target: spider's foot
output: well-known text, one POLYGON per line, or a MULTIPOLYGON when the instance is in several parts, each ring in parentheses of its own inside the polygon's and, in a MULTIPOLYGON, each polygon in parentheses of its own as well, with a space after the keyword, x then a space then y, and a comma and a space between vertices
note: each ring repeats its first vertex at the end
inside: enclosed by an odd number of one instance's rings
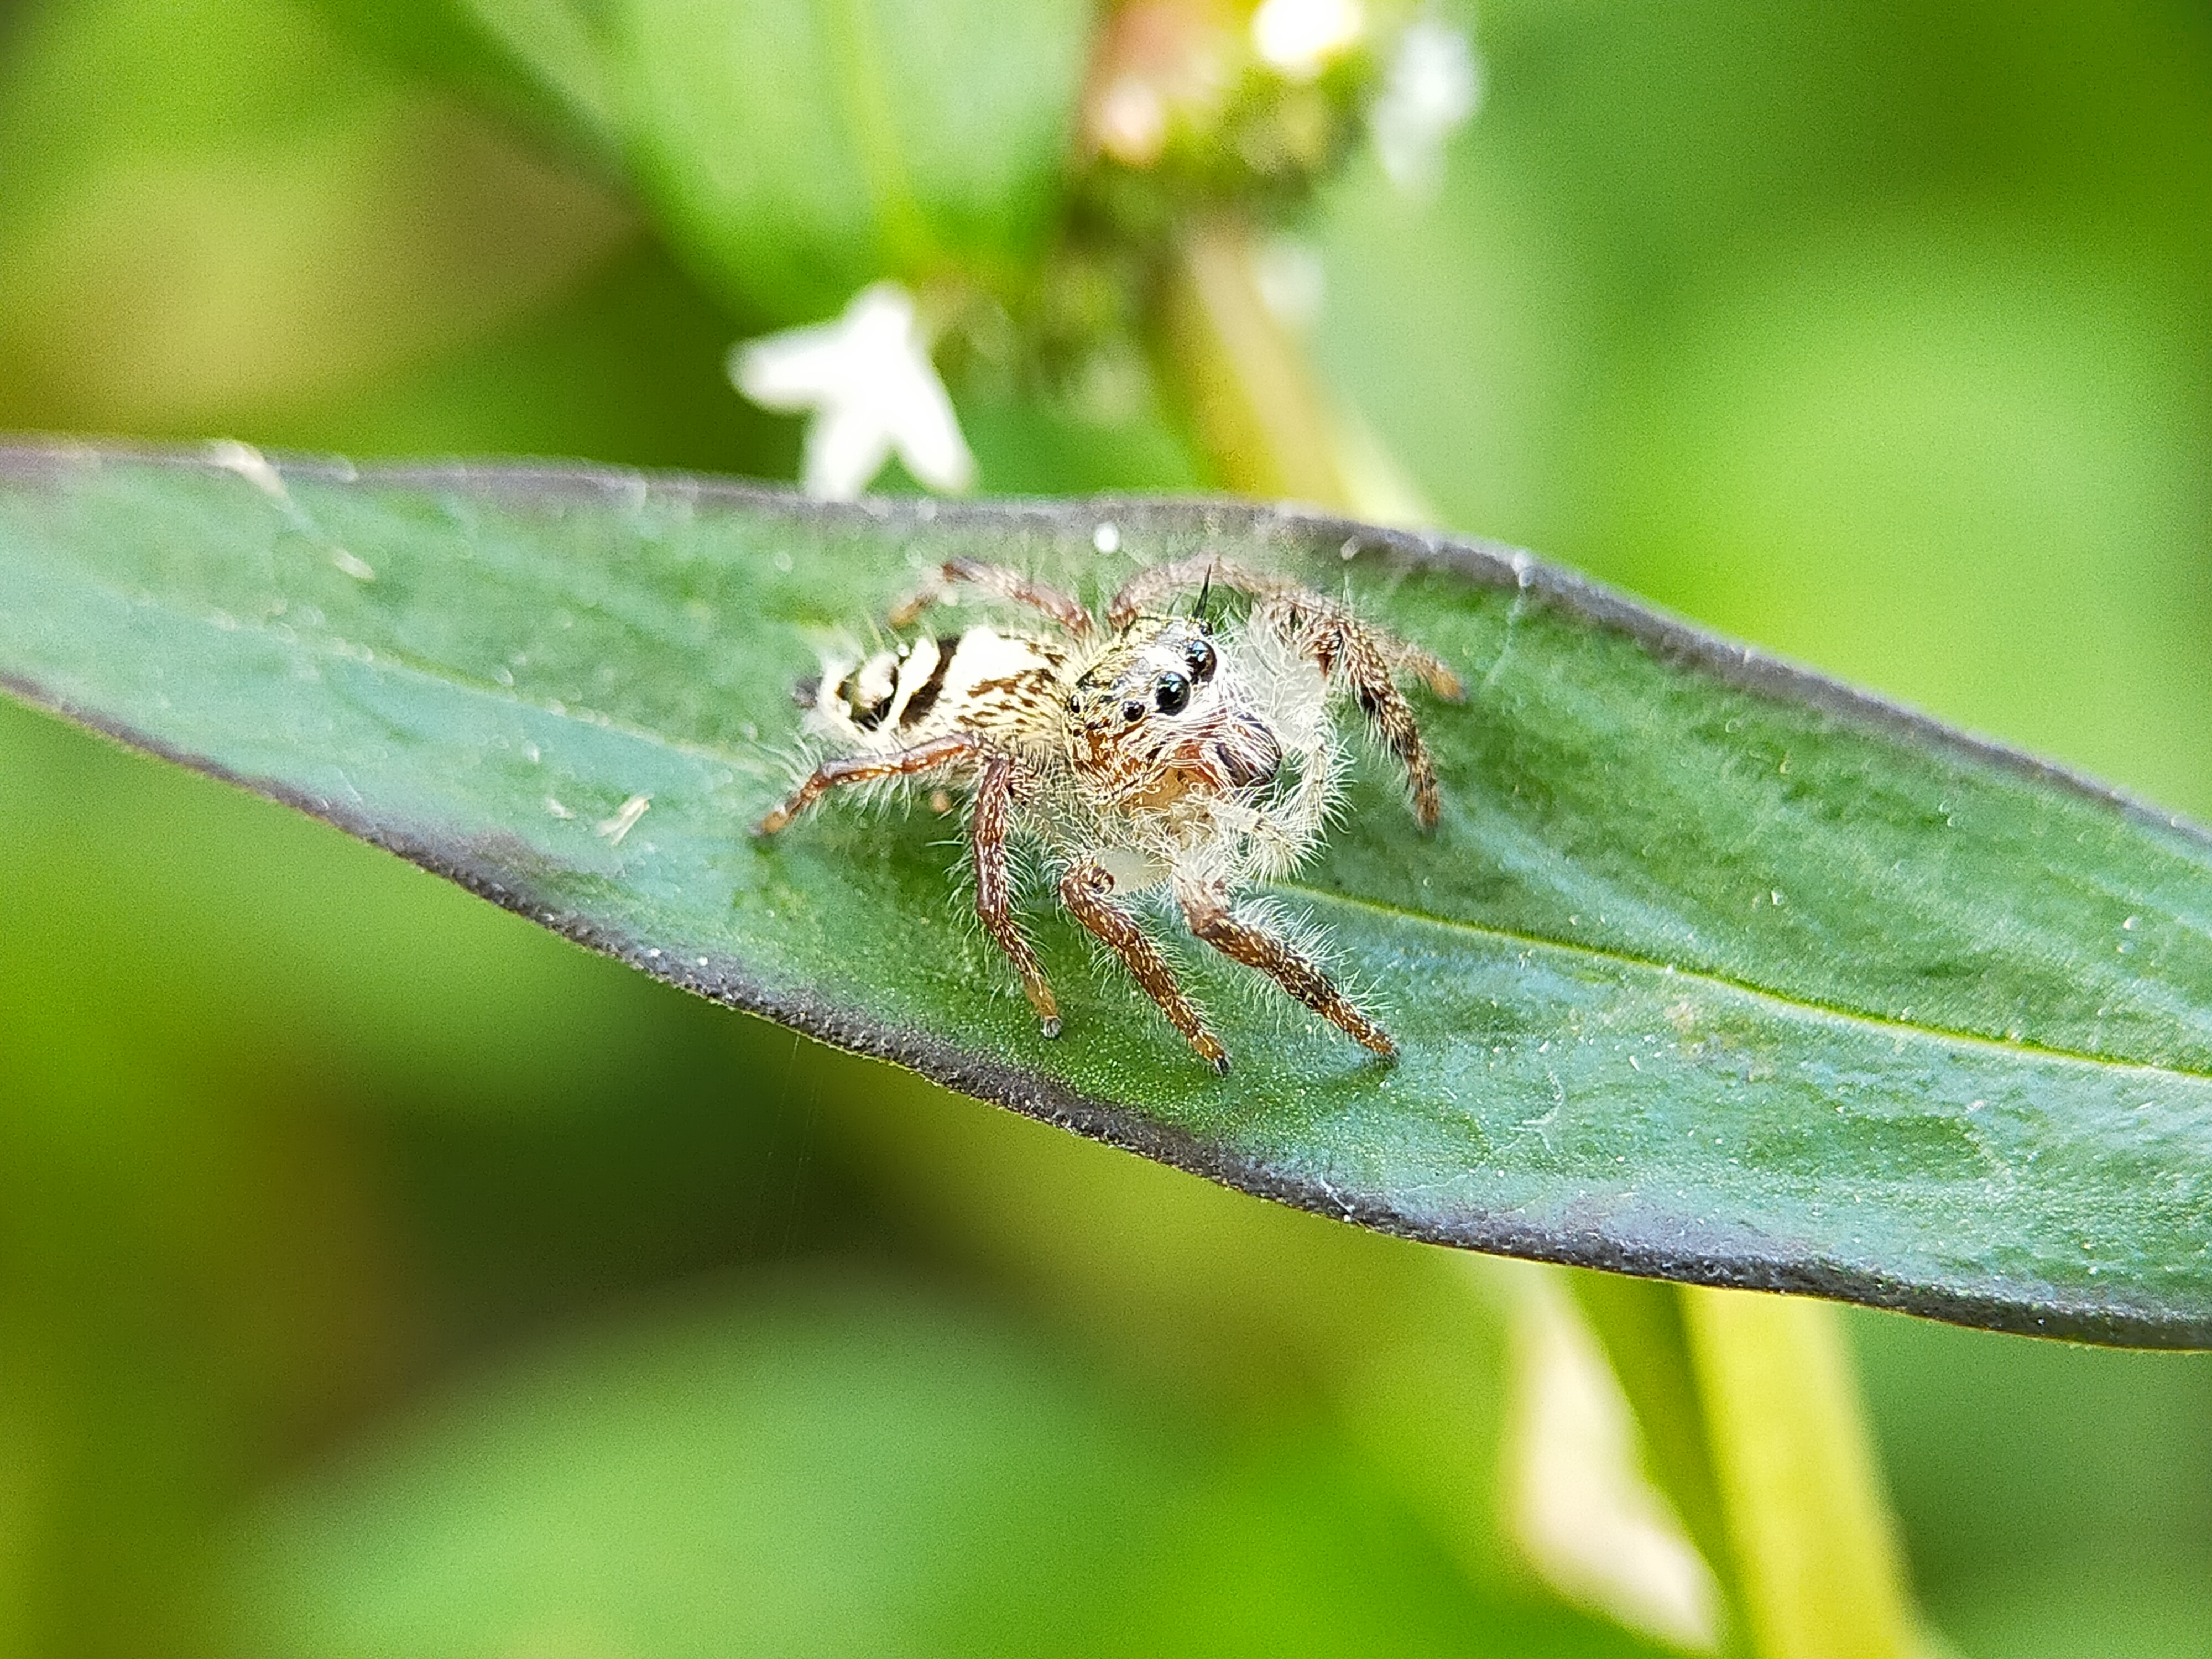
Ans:
POLYGON ((1037 1018, 1041 1035, 1048 1040, 1058 1038, 1061 1035, 1062 1023, 1056 1000, 1049 986, 1039 974, 1030 971, 1024 974, 1024 991, 1037 1018))
POLYGON ((1382 1059, 1395 1060, 1400 1053, 1394 1039, 1376 1024, 1355 1008, 1346 1006, 1330 1012, 1329 1018, 1358 1042, 1382 1059))
POLYGON ((1210 1066, 1217 1075, 1226 1075, 1230 1068, 1230 1060, 1225 1048, 1212 1032, 1202 1028, 1188 1035, 1188 1040, 1193 1048, 1210 1066))

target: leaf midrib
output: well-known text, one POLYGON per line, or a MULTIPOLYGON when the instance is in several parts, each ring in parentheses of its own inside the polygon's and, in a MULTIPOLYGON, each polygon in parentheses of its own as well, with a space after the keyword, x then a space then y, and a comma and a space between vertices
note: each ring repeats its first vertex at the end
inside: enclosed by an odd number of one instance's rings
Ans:
POLYGON ((2154 1062, 2106 1055, 1921 1023, 1810 1000, 1709 969, 1664 963, 1603 945, 1555 939, 1516 930, 1419 911, 1358 895, 1287 882, 1273 884, 1277 890, 1397 920, 1620 965, 1660 975, 1686 984, 1716 987, 1803 1015, 1894 1035, 1902 1034, 2014 1054, 2029 1055, 2097 1067, 2103 1070, 2212 1083, 2212 1073, 2154 1062))

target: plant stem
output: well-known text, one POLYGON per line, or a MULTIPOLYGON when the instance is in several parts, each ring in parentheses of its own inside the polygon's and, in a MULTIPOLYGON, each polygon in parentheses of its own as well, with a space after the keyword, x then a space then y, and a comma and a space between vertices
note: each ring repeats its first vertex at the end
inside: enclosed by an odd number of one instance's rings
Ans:
POLYGON ((1814 1300, 1576 1273, 1575 1288, 1644 1428, 1649 1468, 1723 1583, 1735 1626, 1731 1646, 1765 1659, 1905 1659, 1921 1643, 1836 1309, 1814 1300))
POLYGON ((1673 1284, 1573 1268, 1561 1273, 1600 1341, 1641 1430, 1647 1474, 1668 1500, 1689 1539, 1712 1570, 1722 1595, 1728 1629, 1741 1646, 1744 1614, 1725 1503, 1714 1468, 1705 1410, 1681 1297, 1673 1284))
MULTIPOLYGON (((1575 1287, 1642 1426, 1650 1471, 1719 1580, 1728 1612, 1729 1648, 1769 1659, 1905 1659, 1921 1646, 1836 1310, 1809 1300, 1578 1273, 1575 1287)), ((1182 237, 1165 317, 1168 348, 1222 483, 1237 491, 1358 512, 1369 509, 1320 386, 1298 343, 1267 312, 1253 271, 1249 230, 1224 220, 1189 228, 1182 237)))
POLYGON ((1913 1650, 1913 1624, 1893 1528, 1883 1496, 1837 1309, 1809 1299, 1696 1287, 1676 1287, 1705 1410, 1705 1437, 1735 1555, 1735 1573, 1755 1650, 1765 1659, 1900 1659, 1913 1650))
POLYGON ((1182 239, 1168 297, 1166 324, 1169 347, 1201 438, 1225 487, 1243 494, 1357 511, 1338 452, 1335 433, 1320 388, 1300 346, 1267 309, 1253 272, 1249 231, 1233 222, 1216 221, 1188 228, 1182 239))

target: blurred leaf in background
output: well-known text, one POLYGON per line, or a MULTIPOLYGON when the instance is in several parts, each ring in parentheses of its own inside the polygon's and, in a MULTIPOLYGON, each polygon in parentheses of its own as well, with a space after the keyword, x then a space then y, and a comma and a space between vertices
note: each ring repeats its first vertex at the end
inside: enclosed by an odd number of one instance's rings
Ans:
POLYGON ((739 312, 779 324, 830 315, 873 278, 888 276, 917 285, 942 276, 1006 273, 1018 281, 1049 234, 1068 155, 1090 37, 1090 10, 1080 0, 1039 0, 1011 9, 983 0, 936 0, 925 7, 879 0, 823 7, 788 0, 733 6, 690 0, 636 0, 622 9, 618 51, 641 184, 672 234, 739 312))
POLYGON ((1660 1650, 1527 1596, 1483 1593, 1458 1576, 1385 1483, 1327 1434, 1280 1427, 1259 1443, 1242 1427, 1150 1411, 1077 1367, 1042 1356, 1036 1339, 917 1292, 836 1281, 782 1281, 742 1299, 716 1293, 483 1381, 289 1499, 254 1554, 245 1651, 301 1655, 644 1651, 666 1654, 1047 1653, 1642 1655, 1660 1650))
POLYGON ((629 213, 612 194, 550 162, 480 116, 360 58, 288 0, 187 5, 161 0, 40 7, 19 25, 0 76, 0 146, 9 184, 0 207, 0 421, 97 429, 185 432, 301 404, 392 375, 544 304, 634 234, 629 213))
MULTIPOLYGON (((222 1650, 235 1548, 272 1650, 477 1651, 495 1633, 591 1652, 594 1628, 498 1626, 498 1600, 580 1583, 554 1499, 574 1507, 665 1491, 632 1530, 714 1578, 738 1517, 803 1498, 810 1567, 866 1547, 884 1599, 841 1607, 849 1644, 1047 1642, 1035 1537, 1089 1528, 1105 1553, 1062 1565, 1068 1643, 1213 1633, 1217 1647, 1604 1653, 1634 1648, 1535 1593, 1495 1534, 1495 1441, 1509 1366, 1493 1296, 1459 1260, 1269 1210, 688 1002, 293 817, 8 708, 0 727, 0 1649, 35 1655, 222 1650), (409 1602, 467 1579, 482 1596, 426 1637, 409 1602), (1109 1571, 1160 1575, 1150 1602, 1100 1590, 1109 1571), (774 1484, 776 1468, 841 1471, 811 1492, 774 1484)), ((1486 103, 1424 203, 1358 155, 1300 232, 1325 278, 1310 342, 1331 385, 1454 525, 1534 544, 1718 625, 2192 811, 2212 816, 2212 20, 2190 4, 1609 8, 1492 0, 1479 17, 1486 103)), ((998 313, 1038 304, 1093 46, 1082 9, 837 8, 504 0, 27 0, 0 7, 0 422, 392 453, 522 449, 792 477, 798 430, 744 407, 720 378, 732 340, 835 312, 864 279, 897 274, 945 309, 950 378, 988 490, 1200 487, 1212 475, 1140 353, 1052 381, 991 353, 998 313)), ((1852 1322, 1922 1597, 1970 1656, 2212 1653, 2212 1369, 2200 1358, 2088 1352, 1866 1316, 1852 1322)), ((713 1606, 671 1611, 665 1652, 725 1640, 713 1606)), ((1097 307, 1075 337, 1112 343, 1125 324, 1088 278, 1052 291, 1097 307)))

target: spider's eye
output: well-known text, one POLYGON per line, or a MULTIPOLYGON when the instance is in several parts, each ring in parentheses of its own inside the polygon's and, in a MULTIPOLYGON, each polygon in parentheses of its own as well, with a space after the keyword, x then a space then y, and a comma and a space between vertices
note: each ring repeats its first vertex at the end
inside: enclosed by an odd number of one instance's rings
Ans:
POLYGON ((1066 707, 1070 713, 1080 713, 1081 700, 1079 696, 1071 695, 1066 701, 1066 707))
POLYGON ((1133 724, 1141 719, 1146 712, 1144 704, 1132 699, 1121 704, 1121 714, 1126 722, 1133 724))
POLYGON ((1185 655, 1194 680, 1201 684, 1212 678, 1217 665, 1216 653, 1212 645, 1204 638, 1194 638, 1186 647, 1185 655))
POLYGON ((1181 712, 1188 703, 1191 689, 1189 681, 1181 674, 1170 672, 1162 676, 1158 683, 1155 694, 1156 705, 1161 714, 1171 715, 1181 712))

